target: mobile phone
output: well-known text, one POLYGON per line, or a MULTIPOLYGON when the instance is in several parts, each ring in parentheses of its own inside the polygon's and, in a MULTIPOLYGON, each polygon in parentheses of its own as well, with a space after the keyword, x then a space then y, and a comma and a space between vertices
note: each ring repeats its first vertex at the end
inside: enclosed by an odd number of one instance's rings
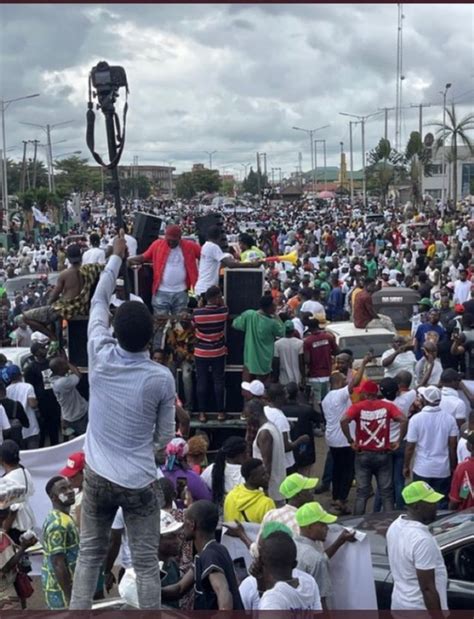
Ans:
POLYGON ((239 584, 248 576, 248 573, 244 558, 243 557, 239 557, 233 560, 234 570, 235 571, 237 580, 239 584))

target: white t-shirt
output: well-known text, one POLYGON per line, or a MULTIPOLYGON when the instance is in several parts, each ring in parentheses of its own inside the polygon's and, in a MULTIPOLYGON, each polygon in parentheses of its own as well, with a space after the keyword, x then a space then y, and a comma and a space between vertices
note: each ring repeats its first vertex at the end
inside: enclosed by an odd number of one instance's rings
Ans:
POLYGON ((306 300, 302 305, 299 312, 309 312, 314 315, 315 314, 323 314, 325 317, 325 311, 324 307, 320 302, 313 300, 306 300))
POLYGON ((454 289, 453 302, 456 304, 462 304, 469 300, 471 296, 471 288, 472 284, 469 279, 463 282, 457 279, 454 285, 454 289))
POLYGON ((0 404, 0 444, 4 443, 3 442, 3 433, 5 430, 9 430, 11 426, 5 411, 4 407, 0 404))
POLYGON ((454 389, 446 387, 442 387, 441 392, 442 396, 440 406, 442 410, 452 415, 456 421, 461 421, 467 419, 468 413, 464 401, 459 397, 458 392, 454 389))
MULTIPOLYGON (((400 371, 408 371, 412 376, 414 381, 415 366, 416 364, 416 357, 412 351, 407 351, 397 355, 393 363, 384 369, 384 377, 390 377, 395 378, 400 371)), ((396 351, 392 348, 383 353, 381 359, 382 362, 396 351)))
POLYGON ((173 293, 182 292, 187 290, 186 281, 186 271, 183 253, 181 248, 179 246, 170 250, 164 269, 161 282, 159 286, 160 291, 173 293))
MULTIPOLYGON (((439 359, 435 359, 431 374, 426 386, 433 385, 437 386, 440 382, 441 376, 443 370, 442 365, 439 359)), ((422 380, 425 371, 425 367, 427 362, 425 358, 421 358, 416 364, 415 369, 415 376, 417 385, 419 385, 422 380)))
POLYGON ((286 385, 291 382, 298 384, 301 382, 301 376, 299 359, 303 352, 303 340, 293 337, 283 337, 275 342, 274 352, 274 356, 280 359, 280 363, 279 384, 286 385))
POLYGON ((460 463, 467 459, 471 458, 471 453, 468 451, 467 446, 467 441, 465 438, 461 437, 458 442, 457 449, 457 459, 458 463, 460 463))
MULTIPOLYGON (((137 254, 138 243, 137 241, 133 236, 126 234, 125 235, 125 239, 128 251, 128 258, 135 257, 137 254)), ((113 242, 116 237, 114 237, 109 241, 109 246, 113 246, 113 242)))
MULTIPOLYGON (((244 479, 241 474, 241 465, 239 464, 226 463, 224 471, 224 490, 226 494, 239 484, 244 483, 244 479)), ((212 491, 212 475, 214 464, 210 464, 201 474, 202 479, 208 488, 212 491)))
MULTIPOLYGON (((341 429, 340 422, 343 415, 352 404, 350 396, 349 387, 346 386, 342 388, 331 390, 324 398, 321 403, 326 421, 325 439, 328 446, 333 448, 350 447, 341 429)), ((354 439, 355 428, 355 424, 350 424, 350 428, 351 434, 354 439)))
MULTIPOLYGON (((416 398, 416 391, 417 390, 413 389, 406 392, 403 392, 398 395, 392 403, 403 413, 405 417, 408 417, 409 411, 414 402, 416 398)), ((399 441, 400 435, 400 423, 390 423, 390 443, 394 443, 399 441)))
POLYGON ((23 382, 17 382, 7 386, 7 397, 13 400, 19 401, 22 405, 29 420, 29 428, 23 428, 22 433, 23 439, 38 435, 40 432, 39 426, 35 411, 28 403, 29 398, 36 398, 35 392, 33 387, 31 384, 23 382))
MULTIPOLYGON (((265 415, 269 421, 273 423, 278 429, 282 435, 286 432, 290 436, 291 428, 290 424, 284 413, 279 409, 268 406, 265 406, 264 409, 265 415)), ((288 451, 290 452, 285 452, 285 464, 287 469, 291 467, 295 464, 294 456, 292 451, 288 451)))
POLYGON ((458 427, 453 416, 443 411, 440 407, 426 406, 420 412, 409 419, 406 441, 410 443, 416 443, 413 472, 422 477, 445 478, 450 476, 450 468, 448 442, 450 437, 458 437, 458 427))
POLYGON ((92 247, 83 253, 82 258, 82 265, 89 264, 105 264, 106 260, 105 253, 103 249, 95 247, 92 247))
POLYGON ((271 610, 275 611, 279 610, 300 611, 322 610, 321 601, 318 586, 313 577, 300 571, 297 576, 299 583, 296 588, 283 581, 278 581, 272 589, 265 591, 260 600, 259 610, 271 610))
POLYGON ((227 256, 217 244, 209 241, 206 241, 201 250, 201 255, 199 265, 198 279, 195 288, 195 292, 199 295, 205 293, 211 286, 218 285, 219 279, 219 272, 222 259, 227 256))
POLYGON ((36 526, 36 522, 34 513, 29 503, 28 499, 32 497, 35 491, 33 479, 29 471, 21 467, 4 474, 4 479, 9 479, 23 486, 27 489, 25 500, 21 503, 15 504, 12 508, 17 514, 13 526, 23 532, 27 530, 32 529, 36 526))
POLYGON ((387 548, 389 561, 394 583, 391 606, 391 610, 427 610, 416 573, 417 570, 435 570, 435 584, 440 600, 442 610, 447 610, 447 585, 448 581, 446 567, 439 546, 426 525, 409 519, 402 515, 390 525, 387 534, 387 548))
POLYGON ((117 530, 123 529, 120 551, 119 556, 119 562, 121 566, 125 569, 133 567, 132 562, 131 554, 128 541, 128 537, 122 509, 120 506, 117 511, 114 519, 111 528, 117 530))
MULTIPOLYGON (((256 578, 250 575, 242 581, 239 587, 239 591, 242 601, 245 610, 259 610, 260 606, 260 597, 256 578)), ((304 580, 307 574, 295 568, 292 573, 293 578, 296 578, 304 580)))

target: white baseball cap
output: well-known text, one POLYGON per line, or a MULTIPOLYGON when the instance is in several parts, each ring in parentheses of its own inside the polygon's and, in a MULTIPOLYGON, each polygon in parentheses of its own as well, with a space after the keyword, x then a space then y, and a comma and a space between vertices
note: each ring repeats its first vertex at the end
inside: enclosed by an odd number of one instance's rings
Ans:
POLYGON ((261 381, 257 380, 253 380, 252 382, 245 381, 241 383, 241 388, 246 391, 250 392, 253 396, 260 397, 264 395, 265 389, 264 385, 261 381))
POLYGON ((183 523, 178 522, 170 513, 160 509, 160 534, 163 535, 175 532, 181 529, 183 525, 183 523))
POLYGON ((440 402, 441 398, 441 390, 432 385, 425 387, 419 387, 418 392, 425 400, 431 404, 435 404, 440 402))

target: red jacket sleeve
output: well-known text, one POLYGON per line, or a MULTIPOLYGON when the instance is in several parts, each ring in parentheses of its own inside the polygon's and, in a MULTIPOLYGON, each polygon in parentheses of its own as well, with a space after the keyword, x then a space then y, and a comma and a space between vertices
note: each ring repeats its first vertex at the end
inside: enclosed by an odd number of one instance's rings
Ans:
POLYGON ((162 240, 158 239, 154 241, 151 244, 143 254, 143 258, 148 262, 152 262, 153 260, 153 256, 155 251, 158 247, 161 241, 162 240))

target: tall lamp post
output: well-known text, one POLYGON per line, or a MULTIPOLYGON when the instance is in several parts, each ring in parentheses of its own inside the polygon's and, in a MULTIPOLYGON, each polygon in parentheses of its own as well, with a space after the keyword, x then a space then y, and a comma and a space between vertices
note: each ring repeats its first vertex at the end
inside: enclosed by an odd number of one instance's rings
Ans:
POLYGON ((317 144, 322 142, 323 146, 323 158, 324 172, 323 176, 324 182, 324 189, 326 192, 327 188, 327 173, 326 169, 327 165, 326 160, 326 140, 324 139, 317 139, 314 141, 315 153, 315 167, 317 170, 317 144))
POLYGON ((251 163, 240 163, 240 164, 244 169, 244 181, 247 177, 247 167, 251 165, 251 163))
POLYGON ((314 133, 321 130, 329 127, 330 125, 328 124, 321 127, 313 129, 307 129, 294 126, 292 129, 304 132, 309 135, 310 143, 311 165, 313 181, 312 185, 313 193, 315 192, 316 182, 314 163, 313 137, 314 133))
POLYGON ((346 113, 338 113, 341 115, 358 119, 361 124, 361 146, 362 154, 363 176, 363 186, 362 190, 363 196, 363 200, 364 208, 366 205, 366 168, 365 145, 365 123, 368 118, 375 116, 381 113, 381 111, 378 111, 364 116, 346 113))
POLYGON ((39 93, 34 94, 7 100, 0 99, 0 107, 2 131, 2 150, 3 154, 2 161, 2 175, 3 183, 2 181, 3 195, 3 208, 5 212, 5 219, 7 231, 9 225, 8 190, 7 167, 7 156, 5 120, 5 113, 11 104, 20 101, 33 98, 40 96, 39 93))
POLYGON ((218 152, 219 151, 215 150, 213 151, 203 151, 208 155, 209 159, 209 169, 212 170, 212 156, 218 152))
MULTIPOLYGON (((445 160, 446 152, 445 154, 446 143, 446 102, 447 92, 452 85, 451 83, 446 83, 444 91, 440 91, 441 94, 443 94, 443 123, 442 138, 443 142, 442 155, 442 194, 441 198, 443 206, 445 203, 445 179, 446 175, 445 166, 445 160)), ((456 196, 454 197, 455 201, 456 201, 456 196)))

